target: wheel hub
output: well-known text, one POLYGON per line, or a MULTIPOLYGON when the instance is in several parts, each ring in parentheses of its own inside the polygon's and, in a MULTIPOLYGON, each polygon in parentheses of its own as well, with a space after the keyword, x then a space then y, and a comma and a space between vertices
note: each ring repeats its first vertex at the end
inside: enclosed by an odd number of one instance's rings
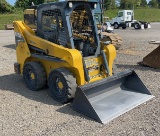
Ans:
POLYGON ((30 76, 33 81, 35 78, 35 77, 34 73, 31 73, 30 76))
POLYGON ((62 90, 63 88, 63 84, 60 80, 58 83, 58 87, 62 90))
POLYGON ((56 86, 60 94, 61 92, 62 94, 63 87, 63 83, 62 82, 58 77, 56 80, 56 86))

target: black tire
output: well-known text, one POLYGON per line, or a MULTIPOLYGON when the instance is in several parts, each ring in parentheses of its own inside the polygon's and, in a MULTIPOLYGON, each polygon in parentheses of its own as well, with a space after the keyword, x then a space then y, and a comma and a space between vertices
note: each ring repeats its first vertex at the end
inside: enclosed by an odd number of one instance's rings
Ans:
POLYGON ((23 77, 26 84, 29 89, 35 91, 39 90, 45 87, 46 83, 46 74, 44 68, 41 63, 37 62, 28 62, 24 65, 23 72, 23 77))
POLYGON ((72 74, 68 69, 62 68, 58 68, 58 69, 51 71, 51 72, 48 79, 49 92, 53 99, 63 104, 64 103, 66 103, 70 101, 74 98, 77 85, 76 83, 76 79, 74 78, 72 74))
POLYGON ((137 23, 134 25, 135 30, 136 29, 141 29, 141 25, 137 23))
POLYGON ((144 23, 144 28, 147 29, 148 27, 148 23, 144 23))
POLYGON ((122 29, 126 29, 126 26, 123 26, 122 29))
POLYGON ((114 29, 119 29, 119 24, 118 23, 114 23, 114 29))

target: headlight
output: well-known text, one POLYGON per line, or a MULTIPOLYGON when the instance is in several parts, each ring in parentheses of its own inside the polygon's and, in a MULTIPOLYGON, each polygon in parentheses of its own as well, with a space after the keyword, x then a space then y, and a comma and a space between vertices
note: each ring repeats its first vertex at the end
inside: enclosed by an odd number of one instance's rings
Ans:
POLYGON ((69 7, 72 8, 73 6, 72 2, 69 2, 69 7))
POLYGON ((94 7, 95 10, 97 8, 97 4, 95 2, 94 7))

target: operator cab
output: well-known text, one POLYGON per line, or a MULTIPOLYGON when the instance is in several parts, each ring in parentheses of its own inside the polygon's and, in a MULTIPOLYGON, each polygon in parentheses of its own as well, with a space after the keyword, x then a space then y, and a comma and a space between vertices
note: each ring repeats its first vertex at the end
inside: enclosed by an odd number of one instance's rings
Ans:
POLYGON ((37 18, 37 36, 38 36, 49 41, 71 49, 76 49, 80 51, 83 57, 86 57, 100 54, 100 45, 99 38, 97 30, 96 22, 94 18, 94 10, 96 7, 96 2, 76 1, 64 1, 62 2, 57 2, 44 4, 39 6, 37 10, 38 11, 37 18))

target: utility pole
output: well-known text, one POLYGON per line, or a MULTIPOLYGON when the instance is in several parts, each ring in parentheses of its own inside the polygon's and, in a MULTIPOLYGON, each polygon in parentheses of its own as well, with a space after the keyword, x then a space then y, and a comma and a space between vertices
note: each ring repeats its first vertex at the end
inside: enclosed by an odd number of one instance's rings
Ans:
MULTIPOLYGON (((2 9, 2 0, 0 0, 0 6, 2 9)), ((1 13, 1 8, 0 11, 1 13)))
POLYGON ((134 19, 134 2, 133 4, 133 21, 134 19))

